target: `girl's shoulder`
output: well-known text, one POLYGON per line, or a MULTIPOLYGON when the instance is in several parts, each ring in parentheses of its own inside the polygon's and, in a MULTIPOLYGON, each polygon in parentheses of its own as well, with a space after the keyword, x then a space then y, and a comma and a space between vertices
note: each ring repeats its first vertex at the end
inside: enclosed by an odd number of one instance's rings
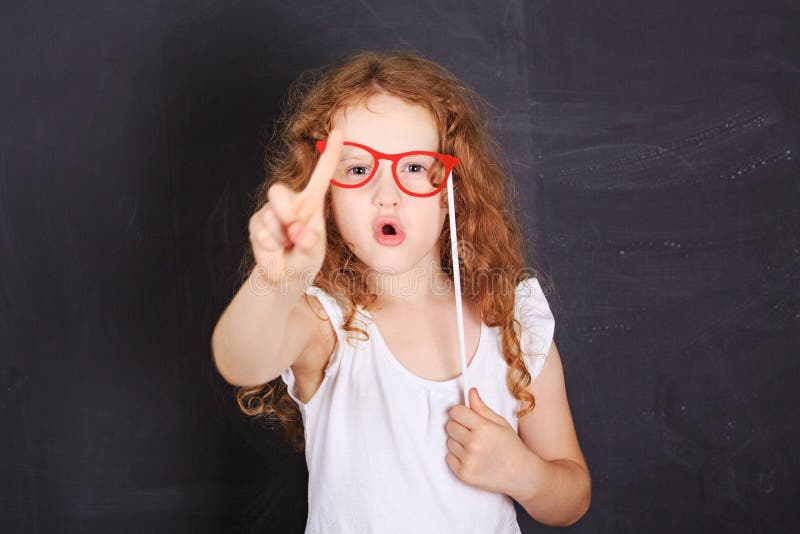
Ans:
POLYGON ((544 358, 548 353, 554 334, 555 320, 544 292, 537 278, 532 277, 519 282, 515 289, 515 298, 514 311, 515 317, 520 323, 522 327, 521 340, 522 351, 530 358, 540 358, 542 362, 534 362, 542 366, 544 358))
POLYGON ((317 298, 324 308, 332 323, 340 322, 343 316, 343 296, 335 292, 329 292, 316 285, 309 285, 304 292, 317 298))

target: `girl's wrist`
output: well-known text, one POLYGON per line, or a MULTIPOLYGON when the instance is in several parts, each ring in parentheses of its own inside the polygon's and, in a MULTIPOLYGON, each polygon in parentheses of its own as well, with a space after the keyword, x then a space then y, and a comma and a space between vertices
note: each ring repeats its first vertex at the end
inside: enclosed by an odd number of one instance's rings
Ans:
POLYGON ((513 483, 514 489, 508 494, 521 504, 535 499, 542 492, 548 477, 548 469, 551 465, 529 449, 526 446, 518 463, 520 467, 515 472, 513 483))
POLYGON ((295 277, 283 276, 278 280, 274 280, 268 277, 262 267, 257 265, 250 274, 247 281, 248 285, 253 292, 258 295, 263 295, 276 293, 285 296, 300 297, 305 293, 306 287, 302 277, 295 277))

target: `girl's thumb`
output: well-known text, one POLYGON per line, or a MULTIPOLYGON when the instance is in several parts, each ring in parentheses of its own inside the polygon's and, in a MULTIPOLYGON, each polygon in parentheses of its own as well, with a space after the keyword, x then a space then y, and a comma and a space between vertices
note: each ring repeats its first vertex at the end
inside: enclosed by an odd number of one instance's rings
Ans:
POLYGON ((306 224, 300 222, 296 222, 289 231, 289 235, 295 245, 305 250, 309 249, 315 243, 315 236, 313 230, 306 224))

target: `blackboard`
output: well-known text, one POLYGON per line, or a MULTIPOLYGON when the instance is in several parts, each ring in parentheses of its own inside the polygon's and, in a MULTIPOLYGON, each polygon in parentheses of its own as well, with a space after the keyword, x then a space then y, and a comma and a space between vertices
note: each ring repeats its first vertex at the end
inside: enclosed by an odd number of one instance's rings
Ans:
MULTIPOLYGON (((246 243, 247 210, 262 176, 264 148, 288 85, 300 74, 360 51, 405 46, 442 63, 496 107, 495 131, 508 154, 525 235, 554 281, 549 293, 571 406, 593 481, 593 505, 571 532, 796 532, 800 527, 798 500, 800 265, 800 145, 800 8, 793 2, 561 1, 263 2, 7 3, 0 8, 0 132, 0 415, 3 466, 0 508, 4 532, 302 532, 306 511, 306 466, 271 430, 254 426, 237 410, 230 387, 215 373, 208 343, 215 322, 234 292, 235 269, 246 243)), ((549 531, 516 508, 524 532, 549 531)))

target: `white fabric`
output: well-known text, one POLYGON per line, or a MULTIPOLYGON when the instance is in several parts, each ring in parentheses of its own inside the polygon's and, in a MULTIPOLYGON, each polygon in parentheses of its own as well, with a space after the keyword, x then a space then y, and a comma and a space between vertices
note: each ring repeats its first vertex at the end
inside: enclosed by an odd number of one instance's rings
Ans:
MULTIPOLYGON (((342 330, 343 311, 333 296, 313 285, 306 291, 320 300, 336 331, 337 345, 327 367, 322 384, 307 404, 301 403, 294 392, 295 378, 290 367, 281 374, 294 401, 298 404, 303 418, 306 444, 305 454, 309 473, 307 534, 390 534, 394 533, 483 534, 520 534, 515 508, 509 496, 482 490, 465 483, 450 470, 445 459, 447 452, 445 424, 449 418, 447 410, 463 401, 460 376, 446 381, 427 380, 412 373, 392 355, 366 309, 359 306, 355 321, 370 334, 368 342, 358 339, 359 333, 342 330)), ((520 402, 512 396, 506 384, 507 365, 501 354, 500 327, 489 327, 482 323, 478 350, 468 368, 471 387, 476 387, 487 405, 518 429, 515 413, 520 402)), ((516 286, 515 316, 523 326, 522 347, 532 380, 541 371, 554 334, 554 319, 538 281, 531 277, 516 286)))

